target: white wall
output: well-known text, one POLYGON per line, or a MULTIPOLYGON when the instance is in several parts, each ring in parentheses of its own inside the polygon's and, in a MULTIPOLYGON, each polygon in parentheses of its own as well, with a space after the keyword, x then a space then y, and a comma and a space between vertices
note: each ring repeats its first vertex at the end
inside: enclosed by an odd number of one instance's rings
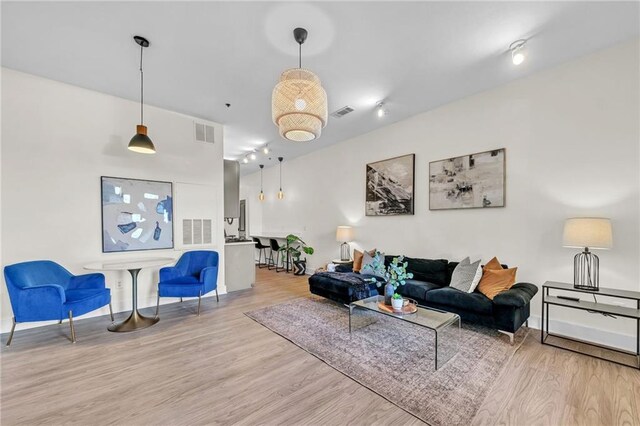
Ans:
MULTIPOLYGON (((100 175, 169 181, 188 189, 191 194, 201 188, 203 200, 223 200, 223 158, 222 125, 206 122, 216 128, 216 144, 210 145, 193 141, 193 118, 145 105, 145 123, 157 149, 156 155, 135 154, 126 148, 139 120, 139 103, 2 68, 2 265, 36 259, 52 259, 76 274, 86 273, 82 266, 88 262, 149 257, 180 257, 180 241, 176 238, 177 249, 105 254, 101 253, 101 224, 100 175)), ((207 209, 179 202, 180 194, 176 193, 174 235, 178 235, 181 217, 197 210, 211 210, 209 216, 214 219, 214 243, 209 247, 223 254, 223 204, 209 204, 207 209)), ((126 273, 105 273, 112 295, 114 310, 125 311, 131 308, 130 276, 126 273)), ((155 291, 158 275, 157 269, 142 270, 139 279, 139 303, 141 307, 155 305, 155 291)), ((12 314, 4 282, 1 289, 2 331, 10 329, 12 314)), ((224 268, 220 268, 219 282, 224 293, 224 268)), ((92 315, 109 313, 106 307, 92 315)), ((31 323, 19 326, 23 328, 39 324, 31 323)))
MULTIPOLYGON (((601 260, 601 286, 640 291, 639 170, 639 44, 636 40, 579 59, 487 92, 481 93, 298 158, 283 163, 285 200, 279 202, 274 196, 278 183, 277 166, 264 171, 264 187, 269 196, 261 207, 260 230, 300 230, 305 240, 318 250, 309 260, 312 269, 339 256, 339 243, 335 242, 335 226, 349 224, 356 227, 356 247, 381 249, 387 253, 429 258, 443 257, 458 261, 466 256, 488 260, 494 255, 504 262, 518 267, 518 280, 542 285, 546 280, 571 281, 574 250, 560 247, 564 219, 573 216, 602 216, 612 218, 614 230, 614 249, 597 253, 601 260), (428 165, 431 161, 504 147, 506 151, 506 208, 438 211, 428 211, 428 165), (366 163, 411 153, 416 153, 415 216, 364 217, 366 163)), ((621 332, 623 336, 588 331, 589 337, 629 346, 636 325, 629 320, 608 320, 604 317, 554 309, 553 317, 569 323, 586 322, 589 327, 621 332)), ((256 199, 259 189, 259 173, 242 178, 242 195, 256 199)), ((533 324, 541 312, 539 293, 532 304, 533 324)), ((335 119, 329 126, 340 124, 335 119)))

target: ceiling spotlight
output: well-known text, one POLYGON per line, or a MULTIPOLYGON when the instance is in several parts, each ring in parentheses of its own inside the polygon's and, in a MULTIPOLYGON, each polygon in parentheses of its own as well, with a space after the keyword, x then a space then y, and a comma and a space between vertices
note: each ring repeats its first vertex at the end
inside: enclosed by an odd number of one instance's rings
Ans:
POLYGON ((257 157, 255 152, 253 152, 249 154, 249 158, 252 160, 256 160, 257 157))
POLYGON ((526 51, 525 46, 527 40, 521 39, 512 43, 509 48, 511 52, 512 57, 512 61, 514 65, 519 65, 525 61, 526 55, 526 51))
POLYGON ((387 113, 387 112, 384 108, 384 104, 383 102, 379 102, 376 106, 376 113, 378 117, 379 118, 380 118, 384 117, 387 113))
POLYGON ((265 145, 262 150, 264 154, 268 154, 270 151, 267 145, 265 145))
POLYGON ((247 157, 244 157, 242 161, 243 161, 244 164, 247 164, 249 161, 247 157))

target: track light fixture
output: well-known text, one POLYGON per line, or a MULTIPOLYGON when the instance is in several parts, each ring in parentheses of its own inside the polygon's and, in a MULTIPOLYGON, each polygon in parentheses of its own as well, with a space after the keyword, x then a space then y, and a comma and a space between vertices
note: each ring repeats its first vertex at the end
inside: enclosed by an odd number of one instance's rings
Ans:
POLYGON ((387 112, 384 107, 384 103, 382 102, 378 102, 378 103, 376 106, 376 113, 378 118, 383 118, 387 113, 387 112))
POLYGON ((249 158, 253 161, 254 159, 255 161, 257 157, 255 152, 251 152, 249 155, 249 158))
POLYGON ((262 150, 264 154, 268 154, 270 151, 269 147, 267 146, 269 145, 265 145, 262 149, 262 150))
POLYGON ((249 161, 247 157, 245 156, 242 161, 244 164, 247 164, 249 161))
POLYGON ((514 65, 519 65, 525 61, 526 55, 526 51, 525 46, 527 40, 521 39, 512 43, 509 48, 511 52, 512 57, 512 61, 514 65))

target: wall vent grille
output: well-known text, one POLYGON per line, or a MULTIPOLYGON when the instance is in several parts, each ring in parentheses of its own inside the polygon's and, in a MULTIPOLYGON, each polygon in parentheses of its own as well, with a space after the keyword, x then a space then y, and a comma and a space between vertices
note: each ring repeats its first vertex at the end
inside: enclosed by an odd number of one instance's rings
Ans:
POLYGON ((195 141, 200 142, 208 143, 212 144, 215 143, 215 127, 208 125, 202 123, 194 122, 195 136, 195 141))
POLYGON ((340 118, 354 111, 354 108, 353 108, 349 106, 345 106, 330 114, 331 116, 336 118, 340 118))
POLYGON ((212 244, 212 219, 183 219, 182 223, 183 237, 183 245, 193 245, 212 244))

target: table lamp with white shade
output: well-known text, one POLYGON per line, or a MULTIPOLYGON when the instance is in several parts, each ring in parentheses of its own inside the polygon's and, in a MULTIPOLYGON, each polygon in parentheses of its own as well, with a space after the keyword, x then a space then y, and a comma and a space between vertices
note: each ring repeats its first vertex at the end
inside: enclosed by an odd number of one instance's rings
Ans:
POLYGON ((342 242, 341 247, 341 261, 347 261, 351 259, 349 242, 353 241, 354 237, 354 229, 350 226, 338 226, 336 233, 336 241, 342 242))
POLYGON ((577 254, 574 258, 574 287, 578 289, 597 291, 599 290, 599 258, 589 250, 592 249, 610 249, 612 246, 612 229, 610 219, 604 218, 570 218, 565 221, 563 236, 563 247, 575 247, 584 248, 583 252, 577 254))

